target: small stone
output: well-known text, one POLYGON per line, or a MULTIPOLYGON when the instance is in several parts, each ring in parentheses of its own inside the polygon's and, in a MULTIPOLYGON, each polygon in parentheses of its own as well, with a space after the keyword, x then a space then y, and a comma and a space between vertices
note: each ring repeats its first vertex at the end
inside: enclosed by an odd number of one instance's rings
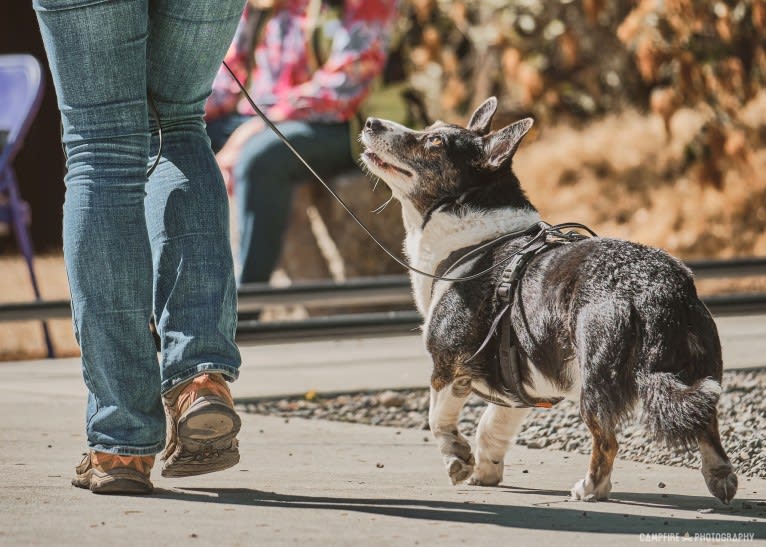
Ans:
POLYGON ((666 484, 662 482, 660 482, 656 485, 660 488, 665 488, 666 486, 666 484))
POLYGON ((378 463, 377 462, 376 467, 380 469, 385 467, 383 463, 378 463))
POLYGON ((378 396, 379 403, 388 408, 398 408, 404 405, 406 401, 405 397, 401 394, 394 391, 388 390, 390 391, 385 391, 378 396))
POLYGON ((527 474, 528 472, 527 468, 526 470, 525 468, 522 472, 523 474, 527 474))

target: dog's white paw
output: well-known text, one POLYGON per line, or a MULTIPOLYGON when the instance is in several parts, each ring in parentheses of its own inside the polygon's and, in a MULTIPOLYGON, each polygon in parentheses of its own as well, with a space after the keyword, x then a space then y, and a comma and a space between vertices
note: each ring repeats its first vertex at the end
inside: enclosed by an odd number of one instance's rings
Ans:
POLYGON ((607 500, 611 491, 611 481, 607 479, 602 482, 598 487, 594 486, 591 482, 585 479, 580 479, 574 486, 571 491, 571 499, 592 502, 604 500, 607 500))
POLYGON ((448 473, 453 485, 460 483, 468 479, 473 473, 475 461, 473 455, 470 455, 467 461, 456 456, 449 458, 447 462, 447 467, 448 473))
POLYGON ((496 486, 502 481, 503 477, 504 465, 503 461, 495 462, 488 460, 483 460, 480 458, 472 476, 468 482, 468 484, 481 486, 496 486))

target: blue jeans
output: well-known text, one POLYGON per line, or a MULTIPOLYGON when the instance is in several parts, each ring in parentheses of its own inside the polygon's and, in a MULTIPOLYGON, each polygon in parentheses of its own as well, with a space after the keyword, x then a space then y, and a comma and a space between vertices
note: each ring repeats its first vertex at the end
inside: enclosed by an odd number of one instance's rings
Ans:
MULTIPOLYGON (((252 137, 244 146, 234 171, 236 205, 238 210, 240 274, 239 283, 267 282, 278 261, 288 220, 294 184, 309 181, 313 184, 318 184, 304 166, 269 128, 252 137)), ((276 125, 298 151, 321 176, 326 177, 354 168, 355 164, 351 156, 349 124, 290 121, 276 125)), ((207 129, 214 149, 219 150, 234 130, 250 118, 242 115, 231 115, 210 122, 207 129)))
POLYGON ((243 0, 110 0, 33 0, 50 64, 63 123, 67 165, 64 213, 64 254, 71 294, 74 330, 81 348, 84 380, 89 391, 86 428, 89 446, 94 450, 125 455, 146 455, 160 452, 165 442, 165 420, 160 395, 179 383, 204 372, 220 372, 231 381, 237 378, 241 358, 234 342, 236 323, 236 290, 228 229, 227 195, 203 123, 203 110, 214 76, 231 39, 243 7, 243 0), (156 170, 147 178, 147 169, 158 151, 157 127, 149 115, 147 94, 153 98, 162 126, 162 154, 156 170), (153 314, 162 343, 159 363, 148 324, 153 314))

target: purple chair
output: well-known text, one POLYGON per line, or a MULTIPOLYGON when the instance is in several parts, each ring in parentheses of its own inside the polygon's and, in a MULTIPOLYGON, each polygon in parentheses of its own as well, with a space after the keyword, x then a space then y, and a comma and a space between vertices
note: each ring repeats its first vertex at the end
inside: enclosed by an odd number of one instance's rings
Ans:
MULTIPOLYGON (((22 147, 24 138, 39 108, 43 90, 43 79, 41 66, 33 56, 22 54, 0 55, 0 224, 6 224, 12 227, 19 247, 26 261, 37 301, 41 298, 33 263, 34 253, 28 227, 31 217, 29 205, 20 198, 17 181, 12 166, 13 160, 22 147)), ((55 356, 47 325, 44 321, 43 328, 49 358, 55 356)))

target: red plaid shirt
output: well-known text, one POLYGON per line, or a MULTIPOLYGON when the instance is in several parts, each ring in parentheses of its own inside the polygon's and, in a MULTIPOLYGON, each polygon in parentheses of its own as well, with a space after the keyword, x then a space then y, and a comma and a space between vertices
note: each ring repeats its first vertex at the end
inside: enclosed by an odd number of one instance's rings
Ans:
MULTIPOLYGON (((341 122, 351 119, 370 90, 371 83, 383 70, 388 42, 396 15, 396 0, 345 0, 341 19, 324 23, 323 34, 332 37, 329 55, 320 68, 313 69, 307 46, 311 41, 308 33, 307 10, 310 0, 284 0, 260 30, 260 42, 254 47, 254 30, 250 20, 252 12, 250 5, 246 7, 225 60, 240 80, 247 83, 249 93, 266 114, 278 120, 298 120, 341 122)), ((235 112, 248 115, 255 114, 223 66, 214 80, 212 93, 206 104, 206 117, 211 119, 235 112)))

